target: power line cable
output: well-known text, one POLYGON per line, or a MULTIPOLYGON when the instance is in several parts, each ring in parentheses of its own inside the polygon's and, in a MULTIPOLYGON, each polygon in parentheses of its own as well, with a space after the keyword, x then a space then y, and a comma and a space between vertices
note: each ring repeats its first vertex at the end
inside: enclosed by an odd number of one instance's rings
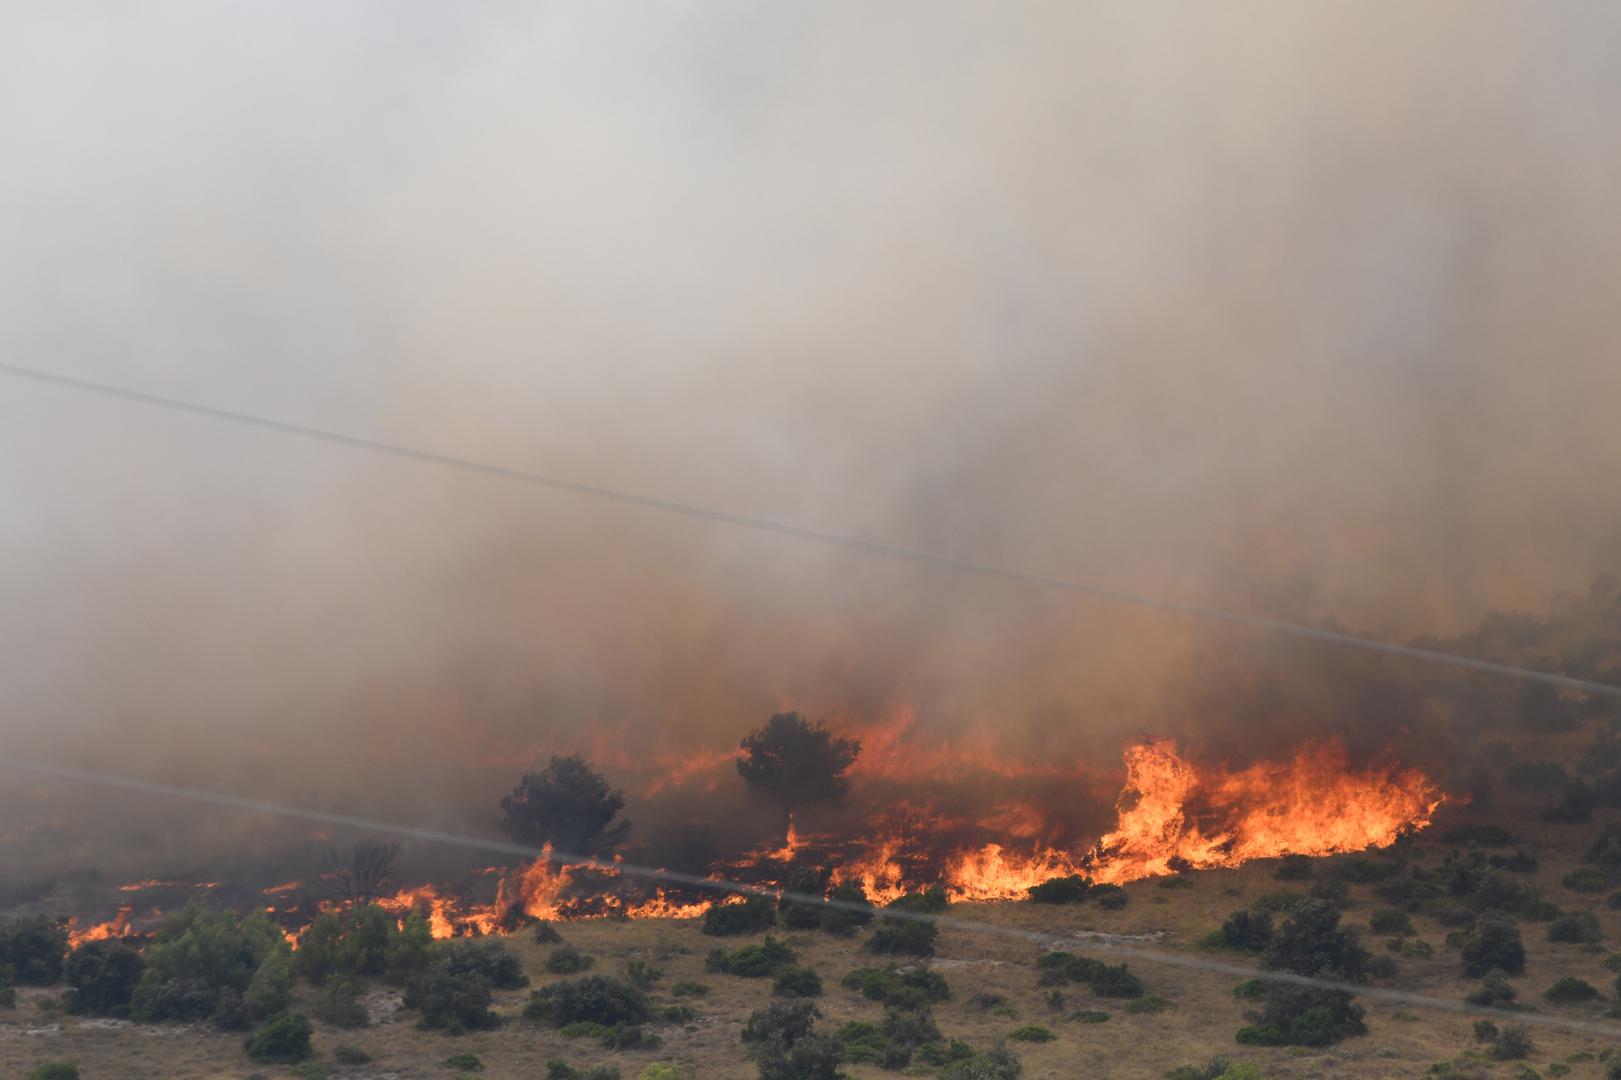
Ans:
POLYGON ((794 538, 976 575, 1069 592, 1115 603, 1245 627, 1372 652, 1599 695, 1621 697, 1621 686, 1582 679, 1238 612, 1144 596, 1033 571, 1000 566, 944 554, 620 490, 265 417, 1 362, 0 375, 423 463, 463 472, 794 538))

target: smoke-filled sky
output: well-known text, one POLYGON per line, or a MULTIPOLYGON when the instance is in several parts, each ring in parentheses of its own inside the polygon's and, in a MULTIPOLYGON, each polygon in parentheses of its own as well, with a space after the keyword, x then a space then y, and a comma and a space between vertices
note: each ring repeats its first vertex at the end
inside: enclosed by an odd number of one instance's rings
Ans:
MULTIPOLYGON (((1159 4, 772 3, 90 3, 38 0, 0 10, 0 352, 9 362, 498 464, 1166 597, 1398 637, 1460 629, 1490 608, 1530 608, 1621 563, 1621 124, 1621 9, 1610 3, 1159 4)), ((911 708, 924 740, 975 733, 1011 753, 1114 767, 1121 740, 1145 731, 1199 729, 1189 675, 1254 656, 1254 635, 504 483, 8 379, 0 380, 0 747, 16 752, 330 804, 409 808, 412 820, 488 823, 498 790, 538 756, 579 746, 631 758, 726 747, 776 708, 872 720, 911 708)))

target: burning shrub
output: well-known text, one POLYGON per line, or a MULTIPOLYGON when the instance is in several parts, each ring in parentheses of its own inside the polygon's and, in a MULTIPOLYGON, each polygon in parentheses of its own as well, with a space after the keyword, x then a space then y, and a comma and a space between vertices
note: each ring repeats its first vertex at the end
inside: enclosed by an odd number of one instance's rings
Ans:
POLYGON ((233 914, 190 905, 166 920, 145 955, 147 966, 131 997, 131 1013, 136 1019, 150 1021, 166 1019, 197 1020, 210 1016, 219 1005, 222 992, 229 989, 237 998, 248 989, 261 964, 274 955, 283 962, 289 949, 279 929, 259 912, 241 919, 233 914))
POLYGON ((924 968, 917 968, 903 972, 891 966, 884 968, 862 968, 851 971, 841 981, 841 985, 857 992, 868 999, 904 1007, 947 1001, 951 997, 948 984, 942 975, 924 968))
POLYGON ((560 1028, 573 1023, 589 1022, 609 1027, 620 1025, 638 1025, 653 1019, 652 1003, 643 991, 625 982, 607 976, 597 975, 564 980, 534 991, 524 1010, 525 1018, 560 1028))
POLYGON ((369 1012, 361 998, 363 985, 352 976, 336 973, 326 976, 315 998, 312 1009, 317 1019, 331 1026, 348 1029, 364 1027, 369 1023, 369 1012))
POLYGON ((12 967, 14 981, 26 985, 51 985, 59 980, 68 943, 68 931, 66 920, 56 920, 40 915, 0 920, 0 963, 12 967))
POLYGON ((443 955, 424 971, 413 977, 406 985, 404 1004, 421 1012, 418 1027, 424 1030, 440 1030, 453 1035, 467 1031, 495 1027, 499 1021, 489 1008, 492 997, 490 981, 479 970, 460 967, 453 961, 443 955))
POLYGON ((714 902, 705 912, 701 932, 711 936, 742 936, 761 932, 775 926, 777 919, 776 908, 769 897, 758 895, 749 895, 741 902, 714 902))
POLYGON ((1090 880, 1080 875, 1068 875, 1049 879, 1029 888, 1028 895, 1031 902, 1046 904, 1069 904, 1085 902, 1093 885, 1090 880))
POLYGON ((628 821, 613 822, 626 803, 622 792, 612 788, 602 774, 588 764, 581 755, 566 758, 554 757, 543 771, 524 775, 512 793, 500 801, 503 816, 498 826, 516 842, 539 848, 550 844, 562 854, 591 856, 609 855, 623 842, 631 827, 628 821))
POLYGON ((924 957, 933 956, 939 931, 932 923, 916 921, 899 921, 887 920, 875 930, 865 946, 868 950, 881 955, 902 955, 924 957))
POLYGON ((790 947, 768 935, 760 945, 746 945, 730 953, 719 947, 712 950, 706 959, 705 970, 749 978, 762 978, 772 976, 795 962, 797 956, 790 947))
POLYGON ((442 966, 452 974, 459 976, 476 976, 485 980, 493 988, 506 990, 523 988, 529 985, 529 977, 524 974, 518 957, 498 939, 458 939, 437 944, 435 966, 442 966))
POLYGON ((838 1080, 840 1064, 844 1057, 844 1044, 837 1038, 816 1033, 813 1026, 820 1013, 812 1003, 802 1001, 776 1002, 751 1014, 742 1031, 741 1038, 758 1067, 761 1080, 838 1080))
POLYGON ((128 1016, 131 996, 145 969, 145 961, 135 949, 116 941, 102 940, 83 944, 69 954, 64 965, 64 976, 70 988, 65 996, 66 1007, 70 1013, 105 1016, 128 1016))
POLYGON ((1506 917, 1488 914, 1478 919, 1463 941, 1461 951, 1464 974, 1469 977, 1482 977, 1495 968, 1512 975, 1523 974, 1525 969, 1525 951, 1518 927, 1506 917))
POLYGON ((823 986, 820 977, 813 969, 798 966, 782 969, 776 976, 773 986, 774 996, 804 998, 817 997, 823 995, 823 986))
POLYGON ((257 1032, 244 1041, 247 1057, 258 1063, 295 1064, 311 1056, 311 1040, 312 1026, 308 1018, 301 1015, 284 1013, 272 1018, 257 1032))
POLYGON ((563 945, 553 950, 544 963, 545 970, 550 973, 564 975, 575 974, 589 969, 593 963, 593 958, 568 945, 563 945))
POLYGON ((1596 999, 1599 995, 1599 990, 1584 980, 1570 975, 1559 979, 1544 992, 1544 997, 1550 1001, 1563 1004, 1587 1002, 1596 999))

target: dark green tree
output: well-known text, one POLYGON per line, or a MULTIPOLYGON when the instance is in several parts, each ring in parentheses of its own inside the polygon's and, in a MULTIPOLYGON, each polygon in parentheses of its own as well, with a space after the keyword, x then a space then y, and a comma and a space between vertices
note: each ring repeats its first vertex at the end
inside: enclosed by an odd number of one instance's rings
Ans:
POLYGON ((601 857, 608 855, 624 841, 631 825, 628 821, 613 821, 626 804, 623 792, 612 788, 606 778, 579 755, 553 758, 543 771, 525 775, 511 794, 501 800, 502 817, 498 827, 517 842, 539 847, 550 844, 561 853, 601 857))
POLYGON ((794 809, 810 803, 835 801, 844 795, 849 785, 845 773, 859 756, 861 747, 857 740, 833 735, 823 724, 807 722, 796 713, 774 714, 764 726, 749 733, 739 744, 743 753, 737 760, 737 769, 751 791, 776 805, 781 812, 780 835, 783 842, 787 841, 794 809))

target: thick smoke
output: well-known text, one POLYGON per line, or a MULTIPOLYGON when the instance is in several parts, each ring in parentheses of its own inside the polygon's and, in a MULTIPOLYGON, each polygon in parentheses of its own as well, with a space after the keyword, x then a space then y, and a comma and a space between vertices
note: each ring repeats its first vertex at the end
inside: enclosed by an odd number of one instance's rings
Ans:
MULTIPOLYGON (((108 5, 51 1, 0 13, 0 355, 30 366, 555 475, 1163 596, 1404 638, 1469 626, 1488 608, 1528 608, 1621 562, 1621 503, 1607 495, 1621 447, 1616 281, 1621 279, 1621 77, 1613 6, 1433 3, 1409 10, 1288 4, 1028 6, 950 4, 108 5)), ((424 822, 487 829, 500 791, 550 752, 584 749, 633 791, 692 752, 722 750, 778 708, 872 724, 910 709, 920 746, 970 738, 997 754, 1111 773, 1124 739, 1166 730, 1231 758, 1338 731, 1367 756, 1422 719, 1422 704, 1379 696, 1400 671, 1164 616, 502 483, 8 380, 0 388, 0 654, 6 657, 3 751, 424 822)), ((248 824, 54 787, 50 809, 6 777, 8 820, 53 832, 52 861, 88 861, 106 815, 158 847, 228 841, 248 824)), ((723 768, 717 786, 631 809, 649 831, 730 813, 743 797, 723 768)), ((1074 821, 1094 820, 1094 786, 1077 784, 1074 821)))

